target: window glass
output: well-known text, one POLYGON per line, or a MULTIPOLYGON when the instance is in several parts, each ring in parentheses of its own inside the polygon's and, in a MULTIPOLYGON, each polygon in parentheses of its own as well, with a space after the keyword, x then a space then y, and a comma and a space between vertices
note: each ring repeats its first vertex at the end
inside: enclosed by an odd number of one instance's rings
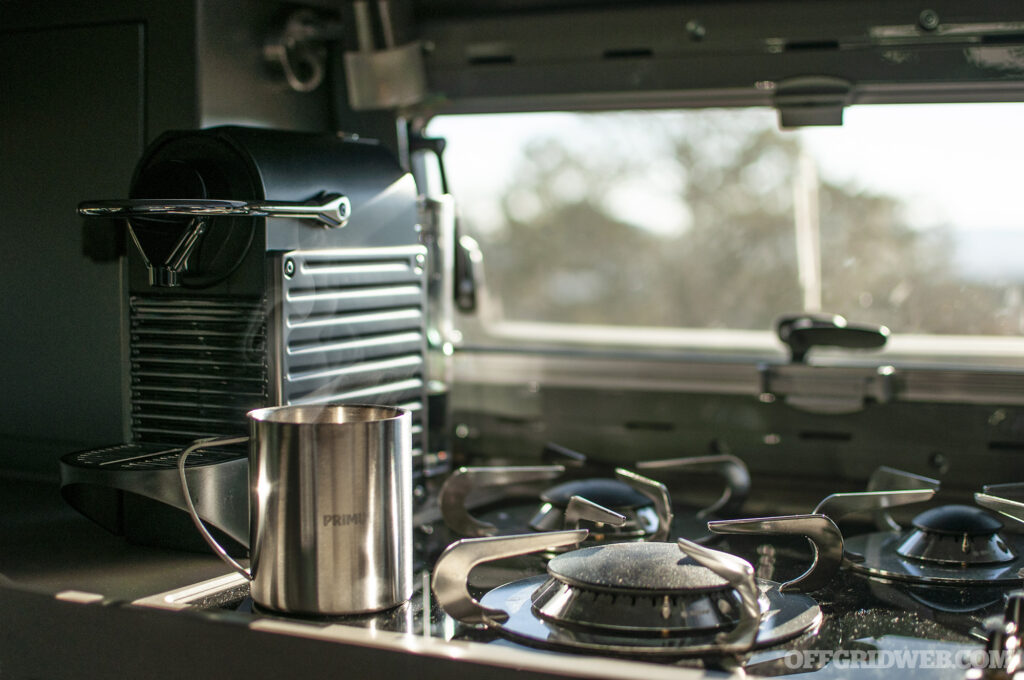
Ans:
POLYGON ((1024 226, 1018 160, 1024 156, 1024 104, 972 104, 852 107, 845 112, 844 126, 779 131, 774 110, 747 109, 442 116, 431 121, 428 132, 448 139, 445 161, 450 186, 459 203, 460 229, 480 243, 493 312, 510 321, 707 329, 769 329, 779 315, 799 311, 839 313, 854 321, 884 324, 896 333, 1018 335, 1024 328, 1024 226))

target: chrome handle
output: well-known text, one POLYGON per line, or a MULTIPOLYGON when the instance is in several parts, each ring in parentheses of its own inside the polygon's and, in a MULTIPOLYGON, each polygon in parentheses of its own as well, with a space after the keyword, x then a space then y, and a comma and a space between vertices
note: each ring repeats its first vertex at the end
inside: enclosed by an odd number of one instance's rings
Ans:
POLYGON ((508 619, 508 614, 503 611, 485 607, 468 592, 468 575, 475 566, 495 560, 523 555, 547 549, 576 545, 583 541, 589 532, 581 530, 526 534, 497 537, 462 539, 448 546, 435 563, 432 578, 432 588, 438 603, 445 612, 461 622, 474 625, 499 625, 508 619))
POLYGON ((923 502, 931 499, 937 492, 933 489, 916 489, 914 490, 879 491, 840 493, 832 494, 821 501, 813 510, 813 514, 819 514, 826 515, 836 521, 852 513, 862 511, 877 510, 923 502))
POLYGON ((250 571, 233 559, 213 537, 206 528, 198 514, 191 497, 185 472, 185 465, 188 455, 197 450, 208 448, 244 443, 250 440, 248 436, 221 438, 211 438, 196 440, 179 455, 177 463, 177 469, 187 511, 196 527, 208 545, 220 558, 248 581, 253 580, 250 571))
POLYGON ((316 220, 326 228, 337 228, 345 226, 351 213, 351 204, 346 196, 338 194, 320 194, 303 203, 284 201, 249 201, 206 199, 141 199, 90 201, 79 204, 78 211, 81 215, 89 217, 126 218, 171 215, 201 217, 209 217, 230 215, 256 217, 285 217, 316 220))
MULTIPOLYGON (((938 480, 910 473, 886 466, 881 466, 874 471, 869 479, 867 487, 868 492, 879 491, 912 490, 931 489, 933 492, 939 490, 940 484, 938 480)), ((886 510, 882 509, 875 512, 875 522, 878 529, 884 531, 902 531, 902 527, 894 520, 886 510)))
POLYGON ((622 468, 616 468, 616 474, 618 478, 651 500, 654 505, 655 512, 659 520, 658 529, 652 534, 648 540, 653 541, 667 541, 673 517, 668 490, 664 484, 622 468))
POLYGON ((726 485, 721 496, 711 505, 699 511, 696 515, 700 518, 722 514, 729 515, 737 513, 749 494, 751 483, 750 471, 742 460, 731 454, 713 455, 640 462, 635 465, 638 470, 661 470, 684 471, 688 470, 717 472, 725 481, 726 485))
POLYGON ((587 521, 614 526, 622 526, 626 520, 625 515, 616 512, 582 497, 574 495, 570 499, 565 511, 564 520, 564 529, 580 529, 580 521, 587 521))
POLYGON ((731 587, 737 591, 741 599, 739 620, 731 632, 719 633, 716 639, 722 651, 728 653, 742 653, 748 651, 754 646, 762 615, 759 603, 759 592, 752 565, 738 556, 708 548, 688 540, 680 538, 676 543, 682 552, 727 581, 731 587))
POLYGON ((834 522, 827 516, 818 514, 712 521, 707 524, 710 531, 721 534, 786 535, 800 535, 807 538, 813 550, 813 561, 809 569, 796 578, 781 584, 780 591, 809 592, 820 589, 830 583, 842 563, 844 551, 842 534, 834 522))
POLYGON ((493 536, 498 530, 496 526, 472 517, 466 507, 466 500, 470 492, 477 488, 492 486, 503 486, 516 483, 548 480, 556 478, 564 473, 565 468, 561 466, 497 466, 495 467, 461 467, 451 474, 442 486, 439 501, 442 517, 446 525, 458 534, 473 537, 493 536))

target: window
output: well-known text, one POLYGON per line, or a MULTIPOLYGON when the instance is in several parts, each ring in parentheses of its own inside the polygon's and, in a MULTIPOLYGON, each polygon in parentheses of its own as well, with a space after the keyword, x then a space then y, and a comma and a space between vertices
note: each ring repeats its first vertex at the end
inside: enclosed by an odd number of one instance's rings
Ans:
MULTIPOLYGON (((854 321, 887 325, 897 337, 1001 336, 1014 339, 1024 332, 1024 221, 1016 160, 1024 156, 1023 104, 930 104, 849 108, 843 126, 779 131, 774 110, 736 109, 440 116, 431 121, 428 133, 447 138, 446 167, 451 189, 458 199, 461 231, 477 239, 484 255, 488 305, 481 311, 483 328, 545 327, 568 338, 580 328, 603 329, 609 338, 626 333, 647 344, 669 330, 757 331, 762 347, 777 316, 798 311, 839 313, 854 321)), ((1005 356, 1020 356, 1022 347, 1012 342, 1005 356)))

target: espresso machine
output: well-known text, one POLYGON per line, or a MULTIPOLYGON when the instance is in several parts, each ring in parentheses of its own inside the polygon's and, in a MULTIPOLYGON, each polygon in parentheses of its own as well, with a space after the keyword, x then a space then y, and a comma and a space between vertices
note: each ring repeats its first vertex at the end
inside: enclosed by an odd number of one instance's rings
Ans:
MULTIPOLYGON (((72 506, 106 528, 135 542, 205 549, 186 513, 175 466, 181 448, 198 439, 245 434, 247 411, 265 406, 364 403, 400 406, 412 411, 414 484, 424 475, 427 426, 425 251, 415 182, 385 147, 373 141, 344 136, 237 127, 220 127, 196 131, 170 131, 155 139, 137 163, 128 200, 84 201, 78 211, 89 220, 113 220, 128 240, 126 337, 128 440, 107 447, 68 454, 61 459, 62 495, 72 506)), ((244 443, 237 448, 201 450, 189 456, 186 475, 197 500, 197 513, 236 554, 244 550, 248 534, 247 462, 244 443)))

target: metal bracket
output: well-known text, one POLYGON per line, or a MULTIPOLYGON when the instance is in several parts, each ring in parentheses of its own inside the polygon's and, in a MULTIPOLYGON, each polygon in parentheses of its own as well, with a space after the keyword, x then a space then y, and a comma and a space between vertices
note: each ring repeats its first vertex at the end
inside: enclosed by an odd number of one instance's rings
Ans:
POLYGON ((654 505, 655 512, 659 520, 658 529, 652 534, 648 540, 653 541, 666 541, 669 535, 673 516, 670 499, 667 488, 664 484, 622 468, 616 468, 616 476, 633 488, 651 500, 654 505))
POLYGON ((922 502, 932 499, 936 490, 928 488, 907 490, 856 492, 831 494, 820 502, 813 510, 813 514, 821 514, 829 517, 836 521, 848 515, 856 512, 878 510, 922 502))
POLYGON ((508 619, 508 614, 503 611, 485 607, 468 592, 468 575, 475 566, 495 560, 523 555, 548 549, 577 545, 585 539, 589 531, 581 530, 514 535, 498 537, 463 539, 448 546, 435 563, 432 579, 432 589, 441 608, 452 617, 466 624, 499 626, 508 619))
POLYGON ((1024 523, 1024 502, 995 495, 993 492, 1005 493, 1006 491, 1017 492, 1024 492, 1024 484, 999 484, 997 485, 987 485, 983 487, 984 493, 975 493, 974 498, 976 503, 981 506, 995 511, 1018 522, 1024 523))
POLYGON ((400 46, 395 46, 395 37, 388 0, 378 0, 377 4, 384 41, 384 49, 375 49, 371 15, 366 0, 356 0, 353 4, 357 37, 359 47, 358 51, 345 51, 344 64, 349 106, 355 111, 396 108, 418 104, 427 97, 426 76, 422 44, 416 41, 400 46))
POLYGON ((582 497, 574 495, 570 499, 565 511, 564 520, 565 529, 580 529, 580 521, 586 521, 614 526, 622 526, 626 520, 625 516, 582 497))
POLYGON ((790 407, 811 413, 839 415, 860 412, 871 402, 882 404, 889 403, 895 398, 896 390, 895 382, 896 370, 891 366, 881 366, 869 371, 861 368, 849 368, 814 366, 799 364, 778 365, 760 364, 758 368, 760 379, 759 399, 769 404, 781 396, 790 407))
MULTIPOLYGON (((931 490, 933 496, 941 486, 939 480, 907 472, 886 466, 881 466, 874 471, 869 479, 867 486, 867 492, 886 491, 923 490, 931 490)), ((884 506, 879 506, 874 516, 876 527, 883 531, 903 531, 901 527, 884 508, 899 504, 884 506)), ((928 501, 930 496, 921 498, 928 501)))
POLYGON ((442 518, 447 526, 458 534, 474 537, 493 536, 498 530, 496 526, 472 517, 466 506, 467 497, 475 489, 487 487, 554 479, 564 473, 565 468, 561 466, 498 466, 494 467, 461 467, 450 475, 441 488, 439 501, 442 518))
POLYGON ((698 512, 696 517, 701 518, 722 514, 731 515, 739 511, 749 494, 751 480, 749 470, 742 460, 730 454, 713 455, 640 462, 634 466, 639 470, 680 471, 712 471, 720 475, 725 481, 725 487, 722 494, 714 503, 698 512))
POLYGON ((785 128, 814 125, 842 125, 844 107, 850 103, 853 85, 850 81, 836 77, 816 75, 789 78, 776 82, 773 102, 779 113, 780 127, 785 128))
POLYGON ((807 538, 813 550, 813 562, 808 570, 796 578, 782 584, 779 591, 810 592, 820 589, 831 582, 843 562, 843 535, 830 517, 819 514, 713 521, 708 523, 708 528, 713 532, 723 534, 772 535, 800 535, 807 538))
POLYGON ((680 537, 676 543, 683 553, 725 580, 737 591, 741 598, 740 619, 731 631, 717 634, 716 639, 723 653, 742 653, 751 650, 755 643, 762 616, 759 603, 759 590, 752 565, 741 558, 731 554, 711 549, 680 537))

